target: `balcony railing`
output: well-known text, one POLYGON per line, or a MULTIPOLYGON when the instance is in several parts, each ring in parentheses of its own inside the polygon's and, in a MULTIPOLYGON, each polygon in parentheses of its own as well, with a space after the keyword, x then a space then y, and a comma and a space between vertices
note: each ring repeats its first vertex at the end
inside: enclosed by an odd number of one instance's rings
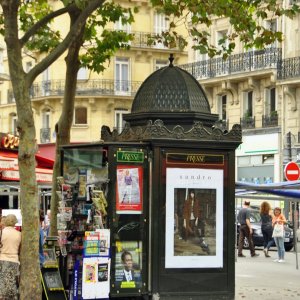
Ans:
POLYGON ((40 131, 40 142, 43 143, 49 143, 51 140, 51 129, 49 128, 41 128, 40 131))
POLYGON ((278 79, 284 79, 298 77, 300 76, 300 57, 294 57, 292 58, 283 59, 282 62, 282 63, 278 69, 277 75, 278 79))
MULTIPOLYGON (((164 49, 168 49, 167 50, 170 48, 164 46, 162 43, 156 42, 156 44, 154 45, 148 45, 147 41, 148 43, 149 38, 154 38, 156 34, 154 33, 147 32, 143 32, 133 31, 134 32, 129 32, 133 34, 134 38, 130 43, 131 48, 132 47, 145 48, 164 49)), ((181 45, 177 44, 176 47, 172 48, 173 49, 179 50, 181 45)))
MULTIPOLYGON (((108 80, 102 79, 100 80, 80 80, 77 82, 76 95, 99 96, 104 95, 108 95, 112 96, 116 95, 129 96, 133 97, 142 83, 141 81, 115 80, 108 80)), ((37 98, 49 96, 63 96, 65 84, 65 80, 50 80, 32 84, 30 91, 30 96, 32 99, 37 98)), ((14 102, 14 96, 12 90, 8 90, 8 103, 14 102)))
POLYGON ((262 126, 263 128, 268 127, 274 127, 278 126, 278 116, 277 114, 275 115, 263 115, 262 118, 262 126))
POLYGON ((281 54, 282 52, 280 48, 268 48, 263 50, 251 51, 244 53, 234 54, 229 56, 227 60, 223 60, 222 58, 214 58, 182 65, 180 67, 191 73, 195 77, 198 79, 210 78, 232 74, 237 74, 237 73, 268 69, 272 68, 277 69, 281 62, 281 54))
POLYGON ((250 117, 246 116, 248 117, 244 117, 240 119, 240 124, 243 130, 244 129, 251 129, 255 128, 255 117, 250 117))

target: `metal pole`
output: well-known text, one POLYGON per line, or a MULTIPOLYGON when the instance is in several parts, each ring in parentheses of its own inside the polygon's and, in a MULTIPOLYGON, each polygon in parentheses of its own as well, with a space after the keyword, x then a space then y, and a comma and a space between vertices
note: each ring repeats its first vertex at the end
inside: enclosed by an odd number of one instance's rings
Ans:
POLYGON ((292 202, 292 215, 293 223, 293 227, 294 249, 296 256, 296 268, 298 271, 298 259, 297 242, 297 237, 296 222, 296 218, 295 220, 296 214, 295 216, 296 211, 295 209, 296 207, 295 202, 292 202))

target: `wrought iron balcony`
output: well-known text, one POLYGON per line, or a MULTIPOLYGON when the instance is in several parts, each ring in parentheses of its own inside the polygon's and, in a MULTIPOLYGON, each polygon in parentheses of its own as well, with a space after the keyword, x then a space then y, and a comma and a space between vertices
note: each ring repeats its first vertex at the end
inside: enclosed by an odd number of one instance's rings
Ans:
POLYGON ((247 116, 248 117, 244 117, 240 119, 240 124, 243 130, 244 129, 251 129, 255 128, 255 117, 251 117, 247 116))
MULTIPOLYGON (((157 35, 155 33, 139 32, 131 32, 132 35, 133 33, 134 39, 130 42, 130 46, 133 47, 146 48, 165 49, 169 50, 169 48, 164 46, 162 43, 156 42, 156 44, 155 45, 151 45, 147 44, 149 38, 153 38, 157 35)), ((180 45, 175 45, 177 46, 171 49, 181 50, 180 49, 180 45)))
MULTIPOLYGON (((116 95, 121 96, 128 96, 133 97, 142 83, 141 81, 116 80, 96 79, 94 80, 78 80, 77 85, 76 91, 76 95, 97 96, 107 95, 112 96, 116 95)), ((34 83, 30 89, 30 96, 32 99, 50 96, 58 96, 62 97, 64 93, 65 80, 51 80, 37 83, 34 83)), ((14 98, 12 90, 8 90, 8 103, 12 103, 14 98)))
POLYGON ((219 57, 191 63, 182 65, 180 67, 191 73, 196 79, 212 78, 226 75, 235 74, 257 70, 261 70, 268 69, 272 68, 277 69, 281 62, 282 54, 281 48, 266 48, 266 49, 230 55, 226 61, 219 57))
POLYGON ((49 143, 51 140, 51 129, 49 128, 41 128, 40 131, 40 142, 43 143, 49 143))
POLYGON ((278 126, 278 115, 276 114, 273 114, 269 115, 263 115, 262 118, 262 126, 263 128, 268 127, 274 127, 278 126))
POLYGON ((282 62, 282 63, 278 69, 277 75, 278 79, 284 79, 298 77, 300 76, 300 57, 294 57, 292 58, 283 59, 282 62))

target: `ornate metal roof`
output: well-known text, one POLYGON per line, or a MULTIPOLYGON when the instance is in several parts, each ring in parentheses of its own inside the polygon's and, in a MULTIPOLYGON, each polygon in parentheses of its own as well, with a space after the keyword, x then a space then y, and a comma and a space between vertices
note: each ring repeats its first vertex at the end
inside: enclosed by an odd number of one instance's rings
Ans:
POLYGON ((131 111, 134 115, 136 113, 167 112, 180 112, 211 113, 208 100, 201 86, 193 76, 184 70, 173 65, 173 58, 171 55, 170 60, 170 65, 157 70, 146 79, 139 89, 134 99, 131 111))
POLYGON ((136 95, 132 105, 131 113, 124 115, 125 127, 120 134, 115 129, 112 133, 108 126, 102 126, 101 133, 101 138, 105 141, 117 141, 121 142, 130 141, 152 141, 156 140, 173 141, 183 140, 190 141, 199 141, 210 144, 220 142, 240 144, 242 135, 241 126, 236 124, 233 127, 229 132, 221 127, 218 120, 219 116, 211 113, 208 100, 201 86, 191 74, 180 68, 173 66, 173 57, 171 54, 170 61, 170 65, 160 69, 151 74, 144 82, 141 86, 136 95))

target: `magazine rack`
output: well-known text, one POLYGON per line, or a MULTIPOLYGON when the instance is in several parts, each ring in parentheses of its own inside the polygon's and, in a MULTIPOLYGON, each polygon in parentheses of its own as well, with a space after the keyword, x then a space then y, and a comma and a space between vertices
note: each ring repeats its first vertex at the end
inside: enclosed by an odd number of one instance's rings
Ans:
POLYGON ((45 295, 47 300, 65 300, 67 299, 64 288, 59 271, 59 267, 54 247, 50 248, 44 248, 44 256, 45 260, 42 268, 41 269, 41 273, 42 283, 45 295))

